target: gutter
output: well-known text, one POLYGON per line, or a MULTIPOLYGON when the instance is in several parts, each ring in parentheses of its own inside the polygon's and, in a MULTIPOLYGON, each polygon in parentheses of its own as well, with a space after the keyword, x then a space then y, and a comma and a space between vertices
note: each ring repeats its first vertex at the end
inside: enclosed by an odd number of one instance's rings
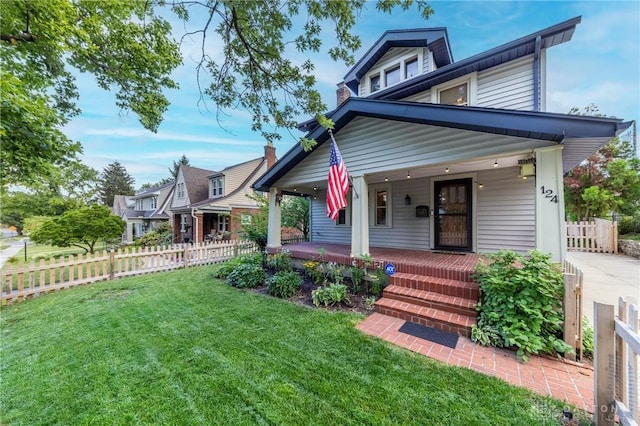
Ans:
POLYGON ((541 37, 542 36, 538 35, 535 40, 535 46, 533 67, 534 91, 534 111, 540 111, 540 61, 541 41, 541 37))

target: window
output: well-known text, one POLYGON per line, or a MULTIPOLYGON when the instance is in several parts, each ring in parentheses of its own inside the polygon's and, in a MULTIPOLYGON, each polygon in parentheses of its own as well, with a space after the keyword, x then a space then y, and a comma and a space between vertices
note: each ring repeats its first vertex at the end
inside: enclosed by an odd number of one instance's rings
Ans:
POLYGON ((386 190, 377 190, 375 200, 375 226, 385 226, 387 225, 388 195, 386 190))
POLYGON ((178 183, 177 186, 177 197, 180 199, 185 198, 185 184, 183 183, 178 183))
POLYGON ((380 90, 380 75, 378 74, 376 75, 371 77, 370 80, 370 92, 374 92, 380 90))
POLYGON ((151 200, 151 204, 150 208, 152 209, 156 209, 157 207, 157 197, 152 197, 151 200))
POLYGON ((439 94, 440 104, 455 105, 468 105, 468 82, 463 83, 440 91, 439 94))
POLYGON ((370 224, 374 227, 391 227, 392 221, 391 222, 392 206, 392 198, 390 186, 387 184, 370 187, 370 224))
POLYGON ((419 59, 415 58, 405 62, 405 79, 411 78, 417 76, 418 74, 418 60, 419 59))
POLYGON ((181 232, 185 232, 186 231, 186 227, 188 223, 187 222, 187 215, 181 215, 181 232))
POLYGON ((223 180, 222 176, 217 178, 211 179, 211 198, 215 198, 224 196, 223 195, 223 180))
POLYGON ((400 82, 401 75, 400 70, 400 64, 395 67, 390 69, 385 72, 385 86, 387 87, 397 83, 400 82))
POLYGON ((225 215, 224 216, 220 215, 218 217, 218 224, 217 228, 218 232, 227 232, 229 229, 229 216, 225 215))
POLYGON ((137 211, 143 210, 143 205, 142 200, 138 199, 137 201, 136 199, 136 207, 135 207, 137 211))

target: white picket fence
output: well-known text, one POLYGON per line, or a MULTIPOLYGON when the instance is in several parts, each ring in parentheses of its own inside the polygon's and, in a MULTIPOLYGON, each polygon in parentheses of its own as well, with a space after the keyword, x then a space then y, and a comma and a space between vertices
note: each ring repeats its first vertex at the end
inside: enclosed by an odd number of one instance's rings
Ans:
POLYGON ((229 241, 192 244, 183 244, 145 248, 123 248, 116 250, 97 252, 93 254, 72 256, 56 259, 33 261, 26 267, 16 267, 10 264, 5 265, 0 274, 1 283, 2 304, 9 304, 30 297, 81 285, 108 280, 113 280, 124 277, 166 271, 193 266, 220 263, 238 255, 255 252, 257 248, 252 242, 242 241, 229 241))
POLYGON ((590 222, 566 222, 567 249, 571 251, 580 251, 606 253, 617 253, 618 241, 618 236, 617 223, 603 219, 596 219, 590 222))

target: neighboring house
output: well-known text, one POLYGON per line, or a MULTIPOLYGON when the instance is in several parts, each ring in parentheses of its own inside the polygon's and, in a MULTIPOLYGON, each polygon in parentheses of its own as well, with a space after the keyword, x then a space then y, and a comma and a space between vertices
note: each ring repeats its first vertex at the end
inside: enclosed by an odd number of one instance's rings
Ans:
POLYGON ((552 254, 555 261, 564 258, 566 247, 564 232, 563 174, 631 125, 614 118, 590 117, 546 112, 546 49, 570 40, 582 18, 578 17, 454 63, 446 28, 386 31, 345 76, 344 82, 338 85, 338 107, 327 115, 336 124, 333 132, 352 181, 347 206, 335 222, 327 218, 325 198, 329 163, 330 134, 313 119, 299 126, 318 144, 307 153, 297 144, 252 185, 257 190, 270 192, 269 248, 280 248, 280 199, 283 194, 310 195, 311 242, 350 244, 352 257, 369 253, 369 246, 469 252, 495 252, 501 249, 512 249, 523 253, 536 248, 552 254))
POLYGON ((114 203, 111 209, 113 214, 117 216, 121 217, 125 210, 134 208, 135 203, 132 199, 133 196, 123 195, 114 195, 114 203))
MULTIPOLYGON (((123 238, 123 242, 132 242, 144 234, 153 231, 162 223, 170 221, 171 217, 168 212, 169 204, 174 188, 174 182, 172 182, 145 190, 133 196, 128 197, 130 201, 128 208, 121 210, 119 215, 127 224, 123 238)), ((114 200, 114 206, 115 208, 117 198, 122 197, 117 195, 114 200)))
POLYGON ((247 196, 252 194, 251 183, 275 163, 275 148, 271 145, 266 145, 265 156, 228 167, 219 172, 182 165, 179 170, 170 209, 173 217, 173 226, 174 240, 181 242, 201 242, 235 238, 241 227, 242 221, 250 221, 252 213, 258 211, 257 202, 247 196))

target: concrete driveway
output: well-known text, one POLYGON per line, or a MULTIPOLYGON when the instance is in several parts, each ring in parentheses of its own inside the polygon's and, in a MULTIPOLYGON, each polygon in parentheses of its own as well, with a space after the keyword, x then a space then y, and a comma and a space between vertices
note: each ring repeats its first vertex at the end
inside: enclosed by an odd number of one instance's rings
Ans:
POLYGON ((583 272, 584 279, 583 300, 583 312, 593 326, 593 301, 614 305, 617 313, 618 298, 620 297, 638 306, 640 301, 640 259, 620 254, 589 253, 583 252, 567 252, 567 260, 583 272))

